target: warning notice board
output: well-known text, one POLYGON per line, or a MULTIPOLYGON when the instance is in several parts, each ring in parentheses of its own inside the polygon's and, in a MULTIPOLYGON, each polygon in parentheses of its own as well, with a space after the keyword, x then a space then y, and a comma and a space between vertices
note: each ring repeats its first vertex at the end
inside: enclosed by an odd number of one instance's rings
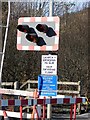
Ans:
POLYGON ((57 75, 57 55, 42 55, 42 59, 41 68, 41 74, 44 75, 57 75))

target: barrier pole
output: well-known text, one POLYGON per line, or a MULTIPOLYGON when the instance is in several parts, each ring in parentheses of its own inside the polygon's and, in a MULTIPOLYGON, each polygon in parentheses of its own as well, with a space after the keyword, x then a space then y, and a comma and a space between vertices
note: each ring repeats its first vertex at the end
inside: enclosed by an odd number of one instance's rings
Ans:
POLYGON ((70 114, 70 120, 72 120, 73 110, 73 104, 71 105, 70 114))
MULTIPOLYGON (((38 112, 35 104, 33 107, 32 116, 31 114, 31 119, 34 120, 34 115, 36 111, 36 116, 37 114, 36 119, 40 118, 39 117, 38 112)), ((38 98, 37 89, 35 89, 35 92, 33 94, 34 99, 37 99, 38 98)))
POLYGON ((76 120, 76 104, 74 104, 74 120, 76 120))
POLYGON ((46 107, 45 103, 46 97, 44 97, 43 104, 43 119, 45 119, 46 113, 45 114, 46 107))
POLYGON ((8 116, 7 115, 6 111, 3 111, 4 119, 5 120, 9 120, 8 116))
MULTIPOLYGON (((22 106, 20 106, 20 120, 22 120, 22 106)), ((22 100, 22 97, 20 97, 20 100, 22 100)))

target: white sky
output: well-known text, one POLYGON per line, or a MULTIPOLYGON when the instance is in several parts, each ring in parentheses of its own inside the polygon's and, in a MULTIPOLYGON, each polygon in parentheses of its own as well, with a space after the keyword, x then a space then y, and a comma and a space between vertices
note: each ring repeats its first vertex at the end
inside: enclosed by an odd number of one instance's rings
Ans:
POLYGON ((64 0, 68 2, 70 1, 71 2, 78 2, 76 3, 81 2, 89 2, 90 0, 64 0))
MULTIPOLYGON (((56 1, 61 2, 59 1, 65 2, 63 1, 70 2, 77 2, 75 3, 82 2, 89 2, 90 0, 51 0, 53 1, 58 2, 56 1)), ((10 0, 9 1, 14 2, 21 2, 19 1, 28 2, 37 2, 35 1, 40 2, 38 1, 43 2, 48 1, 46 0, 10 0)), ((0 0, 3 2, 5 2, 6 1, 6 2, 9 0, 0 0)), ((51 1, 49 0, 47 0, 49 1, 51 1)))

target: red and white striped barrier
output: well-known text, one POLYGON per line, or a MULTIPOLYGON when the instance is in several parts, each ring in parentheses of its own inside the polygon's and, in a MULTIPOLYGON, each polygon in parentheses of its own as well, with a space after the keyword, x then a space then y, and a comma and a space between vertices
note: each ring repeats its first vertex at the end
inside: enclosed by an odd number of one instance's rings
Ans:
MULTIPOLYGON (((11 112, 11 111, 5 111, 7 113, 6 120, 8 120, 8 117, 12 117, 12 118, 20 118, 20 112, 11 112), (7 117, 7 116, 9 116, 7 117)), ((30 119, 31 118, 31 114, 28 113, 22 113, 22 118, 30 119)), ((5 116, 3 115, 3 110, 0 110, 0 116, 5 116)), ((36 118, 36 116, 34 118, 36 118)))
POLYGON ((33 97, 34 92, 25 91, 21 90, 17 90, 9 89, 0 88, 0 94, 4 94, 13 95, 26 96, 33 97))
POLYGON ((27 106, 39 105, 37 104, 43 105, 43 103, 46 104, 73 104, 82 103, 86 102, 86 98, 84 97, 80 97, 82 98, 49 98, 45 100, 43 99, 38 99, 40 98, 36 99, 20 99, 22 100, 18 99, 12 99, 14 100, 8 99, 10 100, 7 99, 3 100, 2 98, 0 101, 0 106, 24 106, 29 105, 27 106))

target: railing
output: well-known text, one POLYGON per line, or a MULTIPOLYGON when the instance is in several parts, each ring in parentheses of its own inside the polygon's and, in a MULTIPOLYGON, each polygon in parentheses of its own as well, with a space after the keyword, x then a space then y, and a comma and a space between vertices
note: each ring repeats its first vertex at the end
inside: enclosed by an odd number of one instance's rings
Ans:
POLYGON ((4 85, 5 87, 12 86, 10 87, 14 86, 14 82, 2 82, 1 85, 3 89, 4 85))
MULTIPOLYGON (((80 94, 80 81, 76 82, 64 82, 58 81, 57 84, 60 85, 64 85, 77 86, 77 90, 60 90, 60 89, 56 91, 59 93, 66 94, 64 93, 69 94, 74 94, 78 96, 79 98, 80 94)), ((24 89, 24 88, 27 84, 27 90, 33 90, 35 89, 31 87, 31 84, 38 84, 38 81, 36 80, 30 80, 26 81, 22 86, 21 84, 20 89, 24 89)))
MULTIPOLYGON (((67 82, 63 81, 65 82, 59 81, 57 82, 58 88, 57 93, 60 94, 64 95, 67 94, 67 95, 70 94, 71 96, 75 96, 80 97, 80 81, 76 82, 67 82), (77 88, 77 90, 68 90, 62 89, 64 90, 59 89, 59 86, 61 85, 66 86, 64 85, 69 86, 76 86, 77 88)), ((27 81, 21 86, 20 85, 20 89, 26 89, 24 88, 27 84, 27 90, 32 91, 36 88, 31 87, 31 83, 32 84, 34 85, 35 83, 35 87, 37 83, 38 85, 38 81, 36 80, 29 80, 27 81)), ((80 110, 81 107, 79 102, 78 107, 78 113, 80 113, 81 109, 80 110)))

